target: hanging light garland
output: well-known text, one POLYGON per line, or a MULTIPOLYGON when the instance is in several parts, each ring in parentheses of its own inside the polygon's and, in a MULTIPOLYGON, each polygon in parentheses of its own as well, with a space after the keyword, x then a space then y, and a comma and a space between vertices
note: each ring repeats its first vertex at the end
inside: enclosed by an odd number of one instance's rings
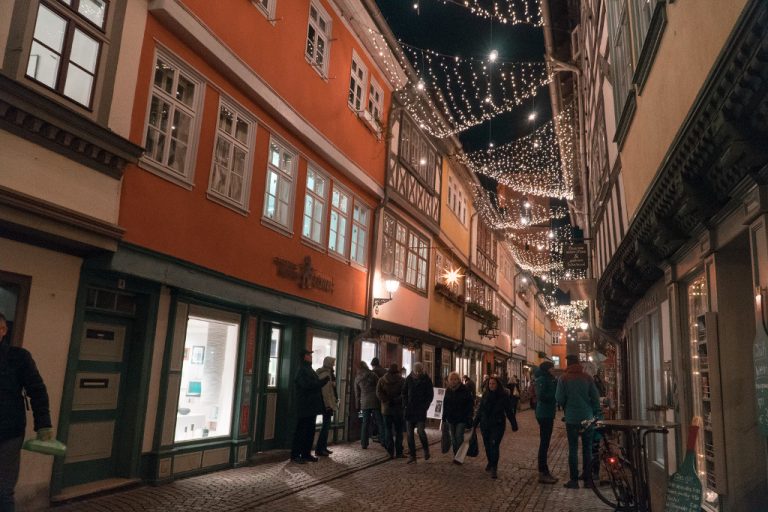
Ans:
POLYGON ((467 154, 458 155, 458 160, 477 173, 490 177, 518 192, 537 195, 571 200, 574 196, 573 189, 575 167, 577 163, 575 137, 575 120, 574 109, 571 105, 557 116, 528 135, 503 145, 467 154))
MULTIPOLYGON (((535 26, 543 26, 540 0, 435 0, 444 4, 451 4, 466 8, 474 15, 487 19, 493 19, 505 24, 529 24, 535 26)), ((418 11, 420 3, 418 0, 414 0, 413 7, 418 11)))
POLYGON ((443 138, 480 124, 514 108, 536 94, 539 88, 549 83, 553 77, 546 62, 511 62, 500 60, 498 52, 493 51, 485 58, 460 57, 442 54, 432 50, 419 48, 400 42, 403 53, 417 71, 420 79, 401 91, 399 97, 411 114, 424 129, 434 136, 443 138), (438 114, 446 120, 438 122, 438 114))
MULTIPOLYGON (((499 197, 492 199, 489 191, 477 183, 472 183, 471 188, 473 199, 473 205, 486 224, 495 231, 521 230, 528 229, 532 226, 550 224, 553 220, 564 219, 568 214, 567 208, 557 206, 553 207, 529 201, 523 198, 504 198, 502 206, 499 197)), ((547 235, 550 240, 556 236, 554 232, 550 230, 551 236, 547 235)))
POLYGON ((574 329, 578 329, 584 317, 584 314, 588 307, 588 301, 584 300, 576 300, 567 305, 558 305, 555 300, 553 303, 551 297, 548 302, 547 312, 552 319, 561 327, 567 330, 574 329))

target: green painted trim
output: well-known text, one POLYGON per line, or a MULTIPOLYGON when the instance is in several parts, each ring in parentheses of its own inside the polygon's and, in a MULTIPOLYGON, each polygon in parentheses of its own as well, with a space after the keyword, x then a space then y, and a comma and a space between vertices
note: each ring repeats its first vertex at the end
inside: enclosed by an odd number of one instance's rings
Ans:
POLYGON ((641 94, 648 77, 662 38, 667 22, 666 7, 663 1, 656 2, 656 4, 639 58, 633 78, 633 83, 637 84, 637 93, 641 94))
MULTIPOLYGON (((161 283, 170 287, 185 288, 178 283, 170 282, 164 269, 160 271, 164 266, 177 267, 180 275, 198 274, 190 276, 192 281, 203 281, 213 279, 224 287, 223 289, 199 291, 188 290, 190 294, 202 295, 206 293, 216 297, 237 296, 250 293, 260 293, 267 294, 271 298, 276 297, 305 306, 310 306, 319 310, 315 312, 313 317, 301 317, 312 321, 321 316, 323 311, 337 314, 359 323, 354 326, 345 326, 352 328, 363 328, 366 316, 351 312, 322 303, 315 302, 296 295, 272 289, 237 278, 225 274, 172 256, 159 253, 143 247, 121 242, 116 253, 112 255, 106 255, 100 263, 103 268, 125 273, 138 272, 144 271, 146 275, 138 274, 143 278, 161 283), (122 268, 119 263, 127 263, 123 258, 132 256, 148 258, 155 262, 151 269, 122 268)), ((252 305, 247 307, 254 311, 270 311, 262 307, 252 305)), ((246 301, 243 297, 238 297, 236 303, 241 309, 246 301)))
MULTIPOLYGON (((171 351, 173 340, 174 327, 176 320, 177 306, 179 301, 176 290, 171 290, 171 294, 169 304, 168 318, 163 359, 160 371, 160 383, 153 441, 153 453, 160 453, 162 448, 162 435, 165 409, 168 395, 168 385, 171 351)), ((155 469, 155 478, 158 467, 156 464, 155 469)))
POLYGON ((623 109, 616 128, 616 132, 613 140, 617 145, 620 152, 627 137, 637 106, 636 101, 636 95, 635 91, 631 91, 627 96, 623 109))

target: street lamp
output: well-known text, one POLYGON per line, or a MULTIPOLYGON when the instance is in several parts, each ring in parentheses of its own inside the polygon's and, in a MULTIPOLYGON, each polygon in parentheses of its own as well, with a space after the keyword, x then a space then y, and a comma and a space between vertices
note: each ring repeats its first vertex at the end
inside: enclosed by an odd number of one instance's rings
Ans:
POLYGON ((374 298, 373 300, 374 310, 377 315, 379 311, 379 306, 387 303, 393 299, 392 294, 398 290, 399 286, 399 281, 392 279, 388 279, 384 281, 385 290, 388 292, 389 296, 388 298, 374 298))
POLYGON ((587 330, 589 326, 589 325, 586 321, 582 321, 579 325, 580 329, 583 331, 587 330))
POLYGON ((513 343, 515 347, 519 347, 521 345, 522 341, 520 338, 515 338, 513 341, 513 343))

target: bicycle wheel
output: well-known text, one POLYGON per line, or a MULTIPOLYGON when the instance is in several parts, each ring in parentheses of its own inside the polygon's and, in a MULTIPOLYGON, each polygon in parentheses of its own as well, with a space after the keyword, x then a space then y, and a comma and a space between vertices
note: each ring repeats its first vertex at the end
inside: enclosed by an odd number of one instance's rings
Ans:
POLYGON ((613 454, 601 447, 598 455, 592 459, 593 490, 599 499, 618 512, 638 512, 638 506, 634 484, 635 469, 623 458, 613 454))

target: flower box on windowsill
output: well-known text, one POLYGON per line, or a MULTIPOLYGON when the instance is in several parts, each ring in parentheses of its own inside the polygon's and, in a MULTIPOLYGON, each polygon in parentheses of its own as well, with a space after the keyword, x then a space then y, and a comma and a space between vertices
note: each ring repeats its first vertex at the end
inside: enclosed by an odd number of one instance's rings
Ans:
POLYGON ((381 140, 383 131, 381 124, 378 119, 374 118, 370 112, 366 110, 362 110, 364 111, 358 113, 358 116, 363 118, 367 127, 376 135, 378 140, 381 140))
POLYGON ((442 283, 435 283, 435 292, 440 295, 441 295, 449 301, 458 306, 462 306, 465 302, 465 297, 462 295, 457 293, 452 290, 446 285, 442 283))
POLYGON ((495 327, 499 319, 493 312, 474 302, 467 302, 467 313, 484 324, 493 327, 495 327))

